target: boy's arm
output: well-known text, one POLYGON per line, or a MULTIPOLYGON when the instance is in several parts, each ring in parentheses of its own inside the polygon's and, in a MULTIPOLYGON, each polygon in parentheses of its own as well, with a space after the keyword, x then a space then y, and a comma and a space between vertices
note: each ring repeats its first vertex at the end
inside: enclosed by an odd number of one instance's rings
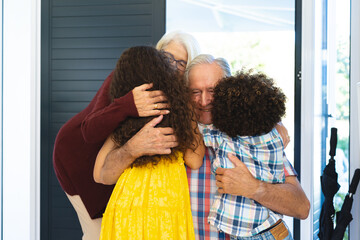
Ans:
POLYGON ((286 148, 290 141, 290 137, 288 133, 288 131, 284 125, 283 126, 282 122, 278 122, 280 123, 277 123, 275 127, 278 132, 280 135, 282 139, 284 146, 284 148, 286 148))
POLYGON ((295 176, 287 176, 284 183, 280 184, 276 184, 268 183, 255 179, 249 171, 244 163, 243 163, 233 155, 229 154, 229 159, 234 163, 235 168, 230 169, 218 168, 216 174, 216 183, 219 193, 226 193, 234 195, 240 195, 254 200, 258 202, 262 205, 278 213, 301 219, 306 219, 309 213, 310 208, 310 204, 300 184, 295 176))

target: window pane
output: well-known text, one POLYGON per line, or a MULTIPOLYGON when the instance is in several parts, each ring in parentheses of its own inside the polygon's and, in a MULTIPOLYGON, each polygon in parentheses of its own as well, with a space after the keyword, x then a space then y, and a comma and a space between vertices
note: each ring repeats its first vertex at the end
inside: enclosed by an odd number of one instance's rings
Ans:
MULTIPOLYGON (((278 0, 273 1, 261 0, 212 0, 208 1, 202 0, 194 1, 196 0, 181 1, 175 0, 167 0, 166 27, 166 31, 182 30, 190 33, 196 37, 200 44, 203 53, 209 53, 217 57, 224 57, 231 65, 233 73, 239 70, 243 67, 248 68, 253 68, 262 71, 272 78, 277 82, 278 86, 282 88, 288 99, 286 117, 282 120, 289 132, 290 137, 294 140, 294 73, 295 33, 294 29, 295 9, 295 0, 286 1, 278 0)), ((293 163, 294 155, 294 146, 292 140, 286 149, 286 153, 290 161, 293 163)), ((287 225, 292 229, 293 223, 292 218, 286 218, 287 225)))

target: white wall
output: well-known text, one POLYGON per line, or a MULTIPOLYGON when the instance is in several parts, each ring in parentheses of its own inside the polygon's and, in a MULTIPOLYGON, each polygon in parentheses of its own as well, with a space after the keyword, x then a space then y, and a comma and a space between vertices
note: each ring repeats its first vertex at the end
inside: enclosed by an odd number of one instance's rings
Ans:
POLYGON ((40 91, 39 70, 40 64, 39 60, 40 54, 40 0, 3 0, 3 159, 3 187, 2 191, 3 201, 2 211, 3 219, 3 232, 2 239, 24 240, 29 239, 39 239, 39 179, 40 175, 39 166, 39 107, 40 91))

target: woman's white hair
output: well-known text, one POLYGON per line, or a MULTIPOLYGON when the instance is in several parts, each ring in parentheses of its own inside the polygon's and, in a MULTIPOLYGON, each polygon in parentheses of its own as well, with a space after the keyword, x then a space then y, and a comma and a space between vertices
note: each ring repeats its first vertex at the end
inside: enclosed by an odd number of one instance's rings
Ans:
POLYGON ((174 31, 172 32, 166 33, 158 42, 156 46, 156 49, 161 50, 165 49, 171 42, 179 43, 180 44, 186 49, 188 56, 187 63, 190 63, 196 56, 200 54, 200 47, 198 41, 190 34, 186 33, 182 31, 174 31))

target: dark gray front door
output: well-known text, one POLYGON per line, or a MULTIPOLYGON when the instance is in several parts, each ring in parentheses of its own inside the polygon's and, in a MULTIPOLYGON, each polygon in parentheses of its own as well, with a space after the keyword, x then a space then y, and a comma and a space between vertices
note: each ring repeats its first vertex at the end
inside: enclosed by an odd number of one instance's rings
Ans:
POLYGON ((52 164, 52 154, 54 141, 57 133, 61 126, 74 115, 86 107, 101 85, 103 81, 115 66, 116 62, 123 50, 129 47, 139 45, 155 45, 165 31, 165 0, 42 0, 41 25, 42 30, 41 43, 41 240, 62 240, 81 239, 82 233, 76 214, 60 186, 55 176, 52 164))

